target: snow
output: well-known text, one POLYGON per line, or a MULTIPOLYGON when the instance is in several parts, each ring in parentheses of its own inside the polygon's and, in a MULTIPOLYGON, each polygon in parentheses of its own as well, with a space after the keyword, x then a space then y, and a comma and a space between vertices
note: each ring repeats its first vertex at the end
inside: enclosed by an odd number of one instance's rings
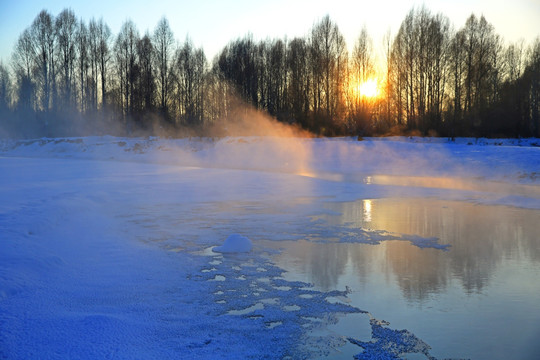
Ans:
MULTIPOLYGON (((314 289, 309 283, 284 280, 283 271, 271 259, 279 250, 279 241, 356 242, 377 246, 386 241, 405 241, 414 246, 442 251, 449 249, 437 239, 329 224, 320 219, 326 201, 349 201, 389 197, 426 197, 540 209, 540 148, 538 139, 503 140, 395 138, 373 139, 305 139, 261 137, 210 139, 117 138, 108 136, 98 137, 1 141, 0 151, 0 358, 15 359, 42 358, 161 358, 310 358, 327 355, 348 340, 336 333, 318 338, 311 330, 338 320, 340 314, 369 312, 332 299, 347 299, 346 288, 325 292, 314 289)), ((372 326, 378 337, 373 342, 351 341, 375 354, 383 347, 397 353, 407 351, 429 354, 427 346, 410 332, 383 328, 386 324, 373 319, 372 326)))
POLYGON ((250 252, 252 248, 252 242, 246 237, 239 234, 232 234, 224 241, 223 245, 214 247, 212 250, 215 252, 228 253, 243 253, 250 252))

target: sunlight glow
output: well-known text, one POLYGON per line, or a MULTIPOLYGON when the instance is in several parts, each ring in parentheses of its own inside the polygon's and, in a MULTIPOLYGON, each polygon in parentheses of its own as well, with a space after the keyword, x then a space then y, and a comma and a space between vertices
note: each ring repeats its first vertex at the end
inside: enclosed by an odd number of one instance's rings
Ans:
POLYGON ((377 80, 372 78, 367 80, 359 85, 359 89, 358 93, 359 96, 369 98, 373 98, 378 96, 379 92, 377 81, 377 80))

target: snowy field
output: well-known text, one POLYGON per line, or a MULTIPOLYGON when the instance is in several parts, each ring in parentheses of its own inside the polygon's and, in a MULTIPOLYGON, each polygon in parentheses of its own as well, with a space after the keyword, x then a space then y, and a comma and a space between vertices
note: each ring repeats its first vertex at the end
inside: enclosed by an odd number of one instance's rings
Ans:
POLYGON ((468 358, 479 359, 540 359, 540 238, 540 140, 458 139, 454 142, 437 138, 315 139, 264 137, 192 138, 188 139, 98 137, 0 141, 0 359, 353 359, 421 359, 468 358))

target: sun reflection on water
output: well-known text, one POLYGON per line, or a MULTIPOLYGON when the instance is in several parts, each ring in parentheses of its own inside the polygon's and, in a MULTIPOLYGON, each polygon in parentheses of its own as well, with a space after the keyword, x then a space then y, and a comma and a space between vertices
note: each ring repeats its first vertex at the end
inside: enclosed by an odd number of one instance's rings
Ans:
POLYGON ((363 209, 363 222, 371 222, 372 220, 372 204, 371 200, 367 199, 365 199, 362 201, 363 209))

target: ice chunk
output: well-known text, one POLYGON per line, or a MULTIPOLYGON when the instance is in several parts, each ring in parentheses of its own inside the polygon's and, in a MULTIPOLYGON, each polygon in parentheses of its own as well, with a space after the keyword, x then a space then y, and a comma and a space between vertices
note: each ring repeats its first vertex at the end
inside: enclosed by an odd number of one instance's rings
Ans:
POLYGON ((244 236, 237 234, 231 234, 225 241, 223 245, 212 248, 214 252, 229 253, 250 252, 252 248, 252 244, 251 240, 244 236))
POLYGON ((348 338, 349 342, 358 346, 364 349, 364 351, 354 356, 354 359, 360 360, 363 359, 400 359, 403 355, 416 353, 423 354, 429 359, 435 359, 429 352, 431 347, 406 329, 402 330, 396 330, 388 328, 389 322, 373 318, 369 321, 372 329, 372 340, 368 342, 362 341, 352 338, 348 338))

